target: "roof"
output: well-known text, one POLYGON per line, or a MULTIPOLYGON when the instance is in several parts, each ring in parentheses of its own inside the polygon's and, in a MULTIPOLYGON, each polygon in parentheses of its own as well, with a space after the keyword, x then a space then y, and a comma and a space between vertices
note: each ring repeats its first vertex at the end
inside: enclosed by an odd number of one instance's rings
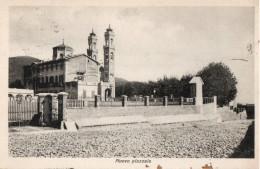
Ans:
POLYGON ((199 83, 204 84, 204 83, 200 77, 193 77, 189 83, 192 84, 198 84, 199 83))
POLYGON ((73 48, 64 44, 59 45, 52 48, 64 48, 73 49, 73 48))
POLYGON ((85 54, 76 54, 78 55, 69 56, 65 57, 65 60, 71 59, 76 57, 83 56, 84 56, 93 61, 97 63, 97 64, 101 64, 99 62, 93 59, 85 54))

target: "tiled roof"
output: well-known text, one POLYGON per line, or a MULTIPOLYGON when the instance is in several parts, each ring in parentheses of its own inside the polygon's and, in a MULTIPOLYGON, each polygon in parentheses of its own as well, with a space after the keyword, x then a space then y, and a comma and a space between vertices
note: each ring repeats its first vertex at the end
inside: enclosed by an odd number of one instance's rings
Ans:
POLYGON ((192 84, 193 83, 198 84, 199 83, 204 84, 204 83, 200 77, 193 77, 189 83, 192 84))
POLYGON ((59 45, 52 48, 66 48, 73 49, 73 48, 64 44, 59 45))
POLYGON ((85 54, 76 54, 78 55, 69 56, 65 57, 66 60, 77 57, 82 56, 84 56, 93 61, 97 63, 97 64, 101 64, 99 62, 93 59, 85 54))

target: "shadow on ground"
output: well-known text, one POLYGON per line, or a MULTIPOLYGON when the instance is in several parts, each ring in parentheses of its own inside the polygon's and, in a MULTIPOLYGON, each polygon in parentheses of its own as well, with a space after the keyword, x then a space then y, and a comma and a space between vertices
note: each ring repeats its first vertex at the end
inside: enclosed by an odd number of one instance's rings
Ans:
POLYGON ((236 148, 234 152, 230 157, 231 158, 254 158, 254 120, 250 126, 249 126, 246 134, 244 139, 241 141, 240 145, 236 148))

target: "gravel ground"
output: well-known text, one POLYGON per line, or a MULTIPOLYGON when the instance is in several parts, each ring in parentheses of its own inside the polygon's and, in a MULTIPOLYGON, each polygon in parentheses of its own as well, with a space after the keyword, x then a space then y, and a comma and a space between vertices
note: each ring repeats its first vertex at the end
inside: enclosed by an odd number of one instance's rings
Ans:
POLYGON ((131 125, 109 126, 105 126, 89 128, 84 128, 76 132, 64 132, 34 133, 32 134, 28 133, 11 133, 9 136, 9 155, 12 157, 109 157, 153 157, 158 158, 162 157, 177 158, 221 158, 230 157, 243 139, 247 131, 248 127, 252 122, 251 120, 246 120, 242 121, 239 120, 235 121, 229 121, 217 124, 208 121, 187 123, 180 123, 165 125, 158 125, 152 126, 147 123, 131 125))

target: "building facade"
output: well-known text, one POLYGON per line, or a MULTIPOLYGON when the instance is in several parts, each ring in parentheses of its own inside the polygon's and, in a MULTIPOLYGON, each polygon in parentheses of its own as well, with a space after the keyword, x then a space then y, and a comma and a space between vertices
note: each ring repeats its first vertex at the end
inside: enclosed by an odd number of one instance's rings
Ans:
POLYGON ((114 58, 115 48, 113 42, 114 38, 114 34, 113 30, 109 27, 105 33, 104 58, 104 65, 102 66, 97 60, 98 58, 97 41, 98 40, 96 34, 92 31, 88 38, 88 48, 86 54, 80 54, 74 55, 73 52, 74 52, 73 48, 66 45, 64 43, 60 45, 53 48, 53 56, 51 61, 43 62, 35 62, 30 65, 24 67, 24 83, 26 88, 34 90, 34 94, 41 93, 51 93, 66 92, 70 95, 68 97, 73 99, 84 98, 94 98, 95 95, 100 95, 102 100, 108 100, 115 97, 114 62, 114 58))

